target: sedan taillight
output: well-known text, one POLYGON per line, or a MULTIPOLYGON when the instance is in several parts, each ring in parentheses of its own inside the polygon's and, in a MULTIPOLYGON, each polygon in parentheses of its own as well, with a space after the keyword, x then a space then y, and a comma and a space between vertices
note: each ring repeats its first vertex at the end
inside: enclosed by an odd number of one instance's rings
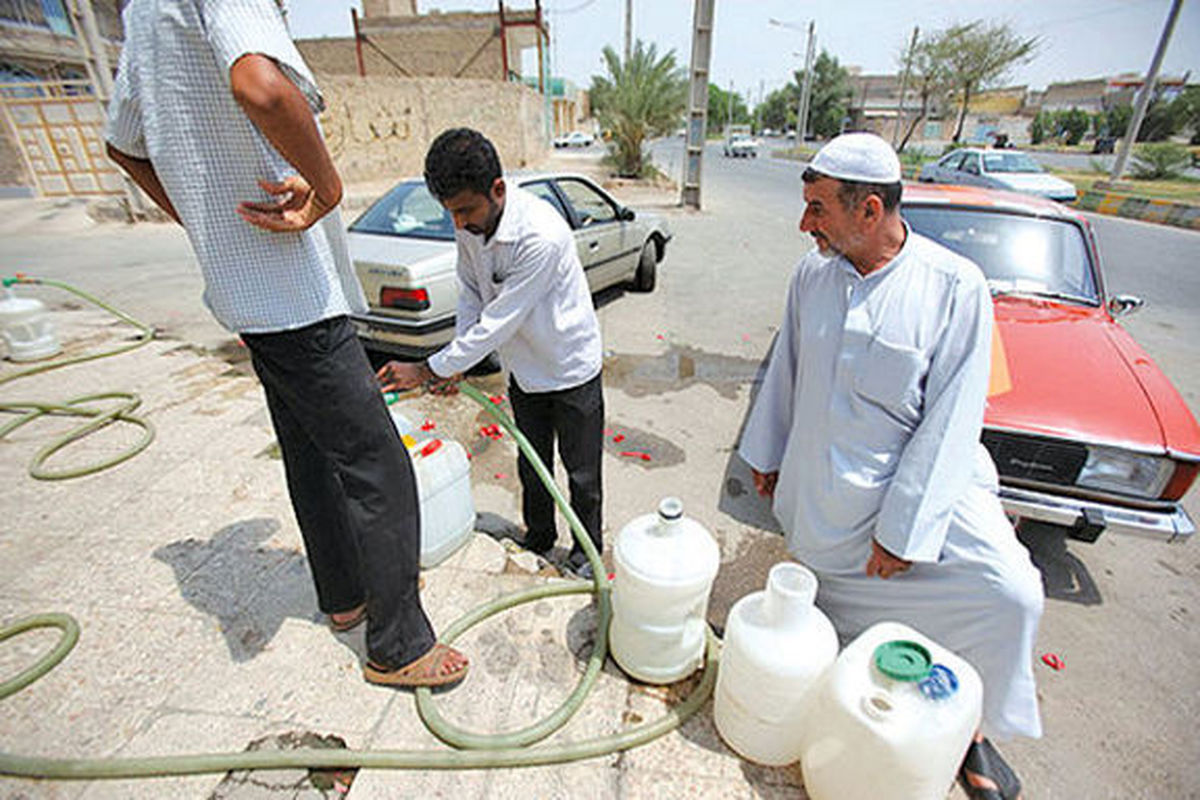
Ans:
POLYGON ((429 298, 427 290, 423 288, 410 288, 385 287, 381 288, 380 303, 381 307, 412 311, 422 311, 429 308, 429 298))

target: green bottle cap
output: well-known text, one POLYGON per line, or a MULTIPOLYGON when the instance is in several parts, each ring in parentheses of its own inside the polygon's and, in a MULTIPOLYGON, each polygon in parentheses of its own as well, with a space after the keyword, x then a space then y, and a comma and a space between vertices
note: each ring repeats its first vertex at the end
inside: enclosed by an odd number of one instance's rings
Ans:
POLYGON ((877 669, 885 676, 898 681, 913 682, 922 680, 928 676, 933 663, 929 651, 919 643, 906 640, 893 640, 879 645, 874 652, 874 661, 877 669))

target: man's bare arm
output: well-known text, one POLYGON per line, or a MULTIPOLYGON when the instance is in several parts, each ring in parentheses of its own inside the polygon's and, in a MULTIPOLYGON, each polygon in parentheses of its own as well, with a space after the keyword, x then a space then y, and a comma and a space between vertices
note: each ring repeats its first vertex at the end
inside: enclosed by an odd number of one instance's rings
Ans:
POLYGON ((108 157, 120 166, 130 177, 159 207, 176 221, 180 222, 178 215, 163 187, 152 164, 149 160, 134 157, 119 150, 110 144, 105 144, 108 157))
POLYGON ((242 203, 238 212, 249 222, 271 230, 284 231, 302 230, 312 225, 341 201, 343 191, 341 182, 305 97, 272 60, 260 54, 248 54, 237 60, 230 70, 230 83, 233 96, 249 118, 285 159, 296 168, 302 180, 288 179, 278 184, 262 183, 264 190, 283 199, 273 203, 242 203))

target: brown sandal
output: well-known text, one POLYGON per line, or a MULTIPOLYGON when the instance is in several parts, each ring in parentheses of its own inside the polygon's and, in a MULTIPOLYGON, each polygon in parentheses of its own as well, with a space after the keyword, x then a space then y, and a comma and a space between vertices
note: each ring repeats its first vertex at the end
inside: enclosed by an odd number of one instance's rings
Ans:
POLYGON ((349 631, 358 626, 367 619, 367 607, 365 602, 363 604, 346 612, 336 612, 339 613, 348 613, 352 615, 340 621, 336 620, 332 614, 329 615, 329 625, 332 630, 339 633, 349 631))
POLYGON ((390 670, 385 669, 370 662, 366 663, 363 669, 364 679, 371 683, 399 688, 432 687, 445 687, 458 683, 466 677, 470 664, 465 662, 459 670, 447 674, 442 671, 451 655, 463 655, 446 644, 435 643, 433 647, 422 656, 402 667, 390 670))

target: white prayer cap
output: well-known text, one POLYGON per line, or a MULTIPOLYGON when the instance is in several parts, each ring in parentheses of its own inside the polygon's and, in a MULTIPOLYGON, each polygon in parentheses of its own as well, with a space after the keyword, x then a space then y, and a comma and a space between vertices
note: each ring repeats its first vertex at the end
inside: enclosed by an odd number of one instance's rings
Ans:
POLYGON ((893 148, 881 138, 873 133, 855 132, 837 136, 822 147, 809 165, 811 169, 826 176, 840 180, 880 184, 889 184, 901 181, 901 168, 899 160, 893 148))

